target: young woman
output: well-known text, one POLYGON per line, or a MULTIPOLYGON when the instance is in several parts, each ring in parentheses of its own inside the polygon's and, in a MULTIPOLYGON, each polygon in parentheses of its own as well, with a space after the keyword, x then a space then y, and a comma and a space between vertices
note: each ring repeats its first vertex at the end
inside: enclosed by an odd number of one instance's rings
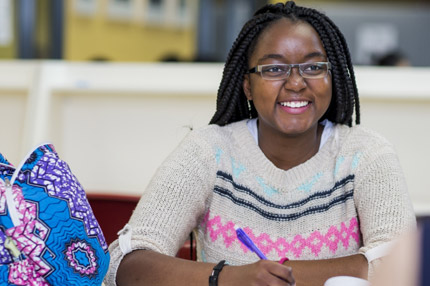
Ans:
POLYGON ((374 271, 375 262, 383 256, 388 244, 399 234, 416 223, 399 162, 392 146, 378 134, 358 126, 359 120, 358 94, 349 52, 344 37, 330 19, 315 10, 296 6, 293 2, 264 6, 245 24, 231 50, 225 66, 223 77, 218 93, 217 108, 209 126, 191 132, 158 170, 119 239, 110 246, 112 261, 106 285, 295 285, 322 285, 331 276, 348 275, 366 278, 374 271), (198 262, 178 259, 174 256, 188 235, 193 229, 197 238, 198 262), (261 260, 238 240, 235 230, 241 226, 268 259, 261 260))

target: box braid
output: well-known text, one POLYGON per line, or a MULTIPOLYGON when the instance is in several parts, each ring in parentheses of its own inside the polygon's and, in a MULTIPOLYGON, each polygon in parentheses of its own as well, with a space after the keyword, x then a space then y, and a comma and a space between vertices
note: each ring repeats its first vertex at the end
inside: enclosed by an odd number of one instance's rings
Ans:
POLYGON ((231 49, 224 67, 223 76, 218 90, 216 111, 210 122, 221 126, 247 118, 254 118, 258 116, 257 112, 251 101, 251 111, 248 110, 248 104, 243 89, 243 79, 248 70, 248 60, 252 54, 257 44, 259 36, 262 31, 281 18, 287 18, 294 22, 301 21, 309 23, 319 35, 332 66, 331 70, 333 90, 332 100, 328 109, 320 120, 328 119, 333 122, 352 126, 352 118, 355 105, 355 123, 360 124, 359 101, 354 72, 350 54, 345 38, 337 26, 325 15, 315 9, 296 6, 292 0, 285 3, 271 4, 261 7, 243 27, 231 49))

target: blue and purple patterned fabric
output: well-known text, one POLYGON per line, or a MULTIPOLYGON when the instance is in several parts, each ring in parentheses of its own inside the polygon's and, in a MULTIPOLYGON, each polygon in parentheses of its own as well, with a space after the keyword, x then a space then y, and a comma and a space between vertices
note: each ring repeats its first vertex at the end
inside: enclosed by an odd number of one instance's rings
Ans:
POLYGON ((84 190, 65 162, 60 159, 52 145, 46 144, 38 147, 28 156, 23 164, 16 169, 0 154, 0 285, 80 285, 101 285, 108 268, 110 258, 107 245, 101 229, 87 200, 84 190))

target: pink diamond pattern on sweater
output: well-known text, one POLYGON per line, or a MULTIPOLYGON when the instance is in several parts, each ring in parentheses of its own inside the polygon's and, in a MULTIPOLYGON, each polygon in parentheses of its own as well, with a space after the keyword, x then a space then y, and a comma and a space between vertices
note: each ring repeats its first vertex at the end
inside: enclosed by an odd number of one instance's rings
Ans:
MULTIPOLYGON (((312 232, 309 236, 296 235, 289 241, 282 237, 274 240, 266 232, 259 235, 255 235, 251 228, 247 227, 243 229, 265 255, 273 251, 277 253, 280 258, 285 257, 291 257, 292 255, 296 258, 300 258, 304 250, 307 249, 317 258, 324 247, 328 248, 334 255, 340 246, 347 250, 352 240, 359 244, 360 240, 359 227, 357 218, 353 217, 347 223, 343 222, 338 226, 332 226, 324 233, 317 231, 312 232)), ((202 224, 206 224, 205 232, 209 234, 213 243, 219 239, 223 239, 224 245, 228 248, 234 243, 239 243, 241 248, 245 253, 249 251, 237 238, 235 231, 235 225, 231 220, 223 224, 219 215, 209 219, 209 213, 207 213, 202 224)))

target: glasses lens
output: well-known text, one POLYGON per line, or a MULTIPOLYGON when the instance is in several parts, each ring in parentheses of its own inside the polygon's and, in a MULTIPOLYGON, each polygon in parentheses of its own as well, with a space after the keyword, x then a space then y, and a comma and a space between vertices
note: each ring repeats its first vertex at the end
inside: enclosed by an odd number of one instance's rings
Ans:
POLYGON ((288 77, 289 72, 290 68, 288 65, 263 65, 261 69, 261 73, 263 78, 275 80, 284 78, 288 77))
POLYGON ((318 62, 316 63, 311 63, 301 64, 300 66, 300 70, 303 77, 310 78, 319 78, 324 77, 327 75, 328 71, 328 63, 322 62, 318 62))

